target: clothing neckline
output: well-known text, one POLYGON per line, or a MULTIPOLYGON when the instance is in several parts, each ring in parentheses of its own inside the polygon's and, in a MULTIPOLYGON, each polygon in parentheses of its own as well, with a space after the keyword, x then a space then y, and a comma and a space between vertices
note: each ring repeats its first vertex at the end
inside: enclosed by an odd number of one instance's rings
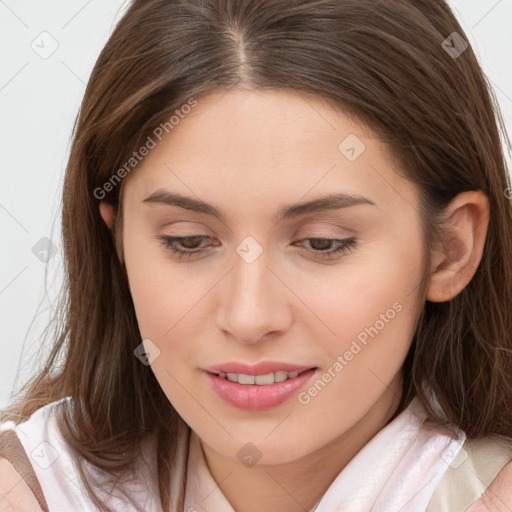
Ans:
MULTIPOLYGON (((310 512, 330 512, 334 510, 348 510, 358 512, 399 510, 406 511, 425 510, 435 487, 459 451, 466 437, 464 432, 460 431, 457 438, 439 429, 425 428, 424 423, 428 415, 416 396, 409 405, 371 439, 340 472, 310 512)), ((199 436, 191 429, 184 510, 200 510, 204 512, 235 512, 208 469, 199 436)))

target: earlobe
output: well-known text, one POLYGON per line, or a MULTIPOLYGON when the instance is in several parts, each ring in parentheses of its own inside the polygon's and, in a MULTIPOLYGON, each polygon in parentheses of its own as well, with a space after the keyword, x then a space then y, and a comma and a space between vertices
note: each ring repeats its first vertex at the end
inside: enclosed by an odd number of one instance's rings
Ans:
POLYGON ((435 252, 431 262, 433 270, 427 292, 426 299, 432 302, 444 302, 450 300, 463 290, 473 277, 482 258, 489 221, 489 204, 487 196, 481 191, 468 191, 457 195, 448 206, 446 212, 448 219, 443 246, 441 250, 435 252))
POLYGON ((115 210, 113 205, 104 201, 100 201, 99 209, 101 216, 108 228, 112 231, 115 221, 115 210))

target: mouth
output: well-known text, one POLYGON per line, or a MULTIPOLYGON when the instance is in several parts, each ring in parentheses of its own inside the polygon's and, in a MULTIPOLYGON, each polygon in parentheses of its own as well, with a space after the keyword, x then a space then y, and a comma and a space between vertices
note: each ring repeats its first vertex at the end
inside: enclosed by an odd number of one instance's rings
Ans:
POLYGON ((256 385, 263 386, 283 382, 287 380, 296 378, 303 373, 310 370, 317 370, 316 366, 311 368, 307 368, 300 371, 292 371, 288 372, 283 370, 279 370, 275 372, 271 372, 261 375, 256 375, 243 373, 229 372, 207 372, 229 381, 243 385, 256 385))
POLYGON ((279 370, 262 374, 239 373, 235 372, 209 371, 205 372, 213 391, 228 404, 236 408, 251 411, 258 411, 272 408, 285 402, 297 393, 317 374, 318 367, 311 367, 298 370, 279 370))

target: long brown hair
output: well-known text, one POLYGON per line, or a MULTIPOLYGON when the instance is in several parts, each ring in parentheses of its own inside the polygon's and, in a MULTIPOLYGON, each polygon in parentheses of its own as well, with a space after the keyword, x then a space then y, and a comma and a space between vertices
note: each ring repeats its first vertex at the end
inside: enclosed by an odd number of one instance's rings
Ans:
MULTIPOLYGON (((157 444, 158 480, 163 510, 182 510, 189 429, 164 394, 150 368, 142 364, 132 353, 141 341, 131 296, 124 276, 120 219, 113 236, 99 215, 98 189, 121 212, 120 186, 104 187, 161 123, 193 98, 235 87, 256 89, 289 88, 317 95, 372 129, 390 149, 402 174, 417 184, 421 194, 421 214, 426 255, 442 239, 442 212, 452 198, 464 191, 483 190, 490 201, 490 221, 482 259, 472 280, 455 298, 442 304, 424 301, 405 366, 402 410, 416 394, 434 421, 444 424, 425 387, 433 390, 451 425, 464 430, 471 439, 492 434, 512 436, 512 228, 511 187, 500 137, 510 145, 495 97, 470 46, 457 56, 452 52, 465 46, 453 41, 453 32, 468 40, 447 3, 441 0, 136 0, 127 10, 101 53, 91 75, 75 125, 63 192, 62 231, 65 262, 65 289, 55 321, 55 343, 41 370, 25 385, 17 400, 2 415, 19 423, 40 407, 67 395, 73 397, 59 416, 59 427, 74 452, 114 477, 126 473, 138 456, 142 441, 154 433, 157 444)), ((98 508, 102 501, 88 488, 98 508)))

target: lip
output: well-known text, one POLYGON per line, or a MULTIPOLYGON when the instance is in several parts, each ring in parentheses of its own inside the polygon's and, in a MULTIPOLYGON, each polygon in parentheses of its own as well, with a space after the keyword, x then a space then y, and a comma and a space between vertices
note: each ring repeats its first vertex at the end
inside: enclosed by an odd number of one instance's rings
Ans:
MULTIPOLYGON (((229 404, 240 409, 255 411, 267 409, 277 406, 284 402, 297 392, 310 379, 317 373, 317 368, 309 368, 299 367, 304 370, 297 377, 280 382, 267 385, 244 385, 230 381, 213 373, 206 371, 205 373, 211 384, 216 394, 229 404)), ((284 371, 299 371, 295 365, 294 369, 284 371)), ((254 375, 261 375, 265 373, 251 373, 254 375)), ((233 372, 236 373, 246 373, 244 372, 233 372)), ((222 367, 227 367, 227 365, 222 365, 222 367)), ((239 364, 236 368, 240 368, 239 364)))
POLYGON ((257 364, 248 364, 241 362, 230 362, 217 365, 207 368, 204 370, 210 373, 217 374, 220 372, 227 373, 241 373, 251 375, 263 375, 276 372, 282 370, 282 371, 291 372, 296 371, 300 372, 316 367, 312 366, 297 365, 285 362, 275 361, 264 361, 257 364))

